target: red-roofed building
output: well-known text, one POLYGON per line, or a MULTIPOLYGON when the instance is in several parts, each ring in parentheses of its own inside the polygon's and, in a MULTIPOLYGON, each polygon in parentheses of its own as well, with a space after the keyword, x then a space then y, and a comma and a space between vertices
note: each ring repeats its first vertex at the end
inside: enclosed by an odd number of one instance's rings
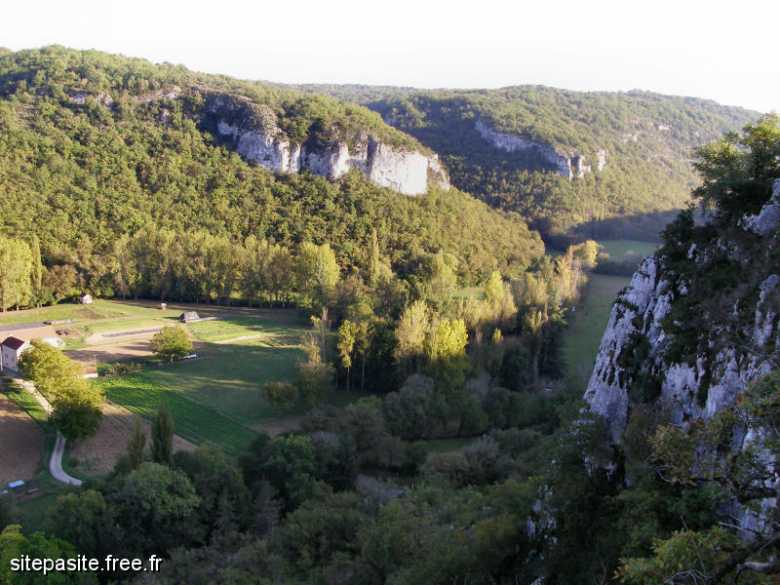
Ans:
POLYGON ((30 342, 12 336, 6 338, 0 345, 0 371, 14 370, 18 370, 18 362, 20 357, 23 352, 30 348, 30 342))

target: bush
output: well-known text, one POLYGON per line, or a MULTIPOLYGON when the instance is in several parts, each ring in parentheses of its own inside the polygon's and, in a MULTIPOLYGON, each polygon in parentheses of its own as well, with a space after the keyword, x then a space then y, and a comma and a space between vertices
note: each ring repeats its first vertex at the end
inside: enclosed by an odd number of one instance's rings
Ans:
POLYGON ((98 371, 99 375, 104 377, 119 376, 123 376, 139 372, 142 368, 142 364, 135 362, 115 362, 111 363, 98 365, 98 371))
POLYGON ((335 386, 335 370, 332 365, 324 362, 305 362, 299 364, 296 382, 297 391, 300 399, 306 406, 311 407, 315 406, 321 403, 327 395, 335 386))
POLYGON ((163 327, 152 339, 150 343, 155 354, 162 359, 171 362, 177 359, 181 359, 192 352, 192 342, 187 333, 182 327, 176 326, 163 327))
POLYGON ((297 402, 299 397, 298 390, 295 385, 286 382, 276 381, 266 383, 263 387, 263 394, 267 401, 274 406, 280 408, 292 408, 297 402))

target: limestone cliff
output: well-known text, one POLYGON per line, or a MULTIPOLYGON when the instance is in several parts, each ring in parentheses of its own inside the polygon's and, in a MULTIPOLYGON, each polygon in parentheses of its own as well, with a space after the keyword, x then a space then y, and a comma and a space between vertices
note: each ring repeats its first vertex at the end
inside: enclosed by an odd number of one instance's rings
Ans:
POLYGON ((686 250, 674 250, 674 242, 668 244, 657 254, 644 260, 628 287, 622 291, 613 305, 608 326, 603 336, 592 374, 584 396, 591 409, 605 417, 614 441, 619 442, 627 423, 632 403, 639 401, 658 401, 668 406, 674 422, 684 424, 693 420, 711 417, 721 409, 731 405, 748 384, 775 367, 780 347, 780 277, 775 253, 780 223, 780 179, 774 182, 772 197, 757 214, 744 216, 732 238, 703 226, 698 241, 688 245, 686 250), (732 268, 739 270, 733 277, 725 274, 732 268))
POLYGON ((353 169, 360 171, 374 184, 392 189, 407 195, 423 195, 433 183, 448 190, 449 184, 446 172, 435 154, 387 143, 366 130, 352 136, 338 135, 338 132, 318 133, 311 131, 302 139, 294 140, 281 127, 279 116, 271 107, 255 104, 246 99, 211 93, 206 100, 206 123, 220 138, 233 148, 246 160, 260 165, 276 173, 294 173, 307 171, 334 180, 340 178, 353 169))
MULTIPOLYGON (((656 255, 646 258, 613 306, 584 398, 592 411, 604 416, 613 441, 620 444, 634 405, 649 402, 669 414, 672 423, 685 427, 697 420, 706 420, 736 403, 739 395, 752 383, 780 365, 780 179, 774 181, 771 196, 756 213, 743 215, 730 230, 708 224, 694 227, 692 220, 680 220, 667 235, 665 245, 656 255)), ((739 450, 762 443, 763 429, 748 425, 735 432, 731 449, 739 450)), ((735 506, 741 527, 748 532, 761 526, 762 514, 735 506)), ((761 501, 762 508, 776 506, 774 498, 761 501)))
MULTIPOLYGON (((539 160, 547 168, 569 179, 581 178, 592 171, 592 167, 587 161, 586 157, 579 153, 566 154, 547 143, 522 136, 498 131, 481 119, 475 122, 475 128, 482 138, 498 149, 511 153, 520 153, 533 156, 539 160)), ((606 150, 600 148, 596 155, 596 172, 602 171, 606 165, 607 159, 606 150)))

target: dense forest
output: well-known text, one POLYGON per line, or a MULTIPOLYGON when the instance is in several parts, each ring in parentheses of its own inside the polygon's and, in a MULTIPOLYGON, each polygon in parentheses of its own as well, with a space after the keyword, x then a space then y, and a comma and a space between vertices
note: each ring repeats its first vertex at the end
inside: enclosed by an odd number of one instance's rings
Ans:
MULTIPOLYGON (((202 88, 243 96, 274 108, 288 134, 348 135, 369 130, 391 143, 416 144, 415 140, 385 125, 377 115, 358 106, 220 77, 195 74, 183 68, 97 53, 54 48, 0 55, 0 232, 26 239, 38 238, 50 281, 48 300, 87 291, 105 296, 125 294, 158 295, 159 291, 146 288, 123 291, 115 273, 123 237, 136 238, 145 230, 163 231, 170 237, 215 238, 226 245, 243 245, 247 238, 267 241, 292 253, 303 243, 330 244, 346 272, 365 267, 365 252, 375 231, 385 256, 403 274, 440 251, 458 258, 458 272, 464 283, 474 284, 496 270, 520 270, 544 252, 540 238, 516 215, 497 212, 462 192, 433 190, 427 197, 412 199, 375 186, 355 172, 336 183, 309 174, 276 176, 260 167, 249 164, 223 146, 204 126, 202 88)), ((190 299, 172 288, 171 298, 190 299)))
POLYGON ((698 181, 691 163, 693 149, 757 118, 757 113, 700 99, 667 96, 637 91, 625 93, 577 92, 538 86, 511 87, 495 90, 417 90, 406 88, 360 86, 313 86, 300 86, 308 92, 327 94, 361 103, 380 113, 388 123, 410 134, 439 154, 449 169, 454 185, 502 209, 517 211, 548 239, 560 245, 560 236, 645 239, 656 240, 661 229, 689 202, 689 193, 698 181), (550 146, 567 157, 581 155, 592 171, 573 181, 545 167, 544 162, 525 153, 500 150, 485 140, 475 127, 479 121, 502 133, 525 137, 550 146), (603 170, 597 171, 599 151, 606 157, 603 170))

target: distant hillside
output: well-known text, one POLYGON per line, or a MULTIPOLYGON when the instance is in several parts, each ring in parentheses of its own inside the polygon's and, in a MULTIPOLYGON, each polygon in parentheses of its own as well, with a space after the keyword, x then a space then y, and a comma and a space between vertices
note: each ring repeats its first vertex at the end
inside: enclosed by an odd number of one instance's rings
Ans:
POLYGON ((357 105, 266 85, 195 73, 181 67, 87 51, 52 47, 0 55, 0 234, 29 237, 39 235, 47 264, 75 266, 93 290, 111 262, 113 245, 118 237, 151 227, 186 232, 197 230, 239 241, 251 235, 293 247, 303 241, 330 242, 345 267, 362 263, 372 230, 376 229, 384 252, 398 269, 413 265, 420 256, 442 250, 458 256, 461 275, 467 280, 478 279, 496 267, 527 264, 543 252, 541 241, 517 216, 500 213, 458 190, 447 190, 447 176, 429 150, 412 137, 385 124, 377 114, 357 105), (398 194, 410 190, 429 193, 418 198, 398 194))
POLYGON ((697 180, 690 163, 693 149, 758 118, 758 113, 701 99, 666 96, 645 92, 613 93, 602 92, 584 93, 537 86, 523 86, 492 90, 459 91, 359 86, 301 86, 305 91, 323 93, 361 103, 380 113, 386 122, 410 134, 440 155, 450 172, 453 184, 484 199, 496 207, 518 211, 547 236, 567 234, 654 239, 661 228, 675 214, 665 213, 685 206, 697 180))

